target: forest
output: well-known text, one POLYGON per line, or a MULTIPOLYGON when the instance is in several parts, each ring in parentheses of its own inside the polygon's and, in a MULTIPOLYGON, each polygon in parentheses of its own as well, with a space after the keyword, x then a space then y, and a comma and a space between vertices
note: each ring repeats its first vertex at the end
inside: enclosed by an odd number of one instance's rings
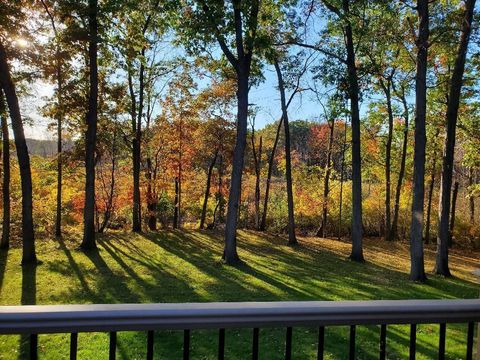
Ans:
POLYGON ((351 243, 350 260, 364 262, 363 238, 374 238, 386 242, 407 241, 410 249, 410 280, 425 282, 424 247, 436 243, 435 273, 449 277, 449 248, 479 248, 480 231, 478 210, 480 157, 479 49, 474 0, 459 1, 235 0, 226 3, 208 0, 159 1, 59 0, 13 0, 0 3, 0 108, 2 131, 2 250, 22 246, 22 264, 37 264, 36 244, 46 238, 74 237, 82 251, 96 249, 98 233, 155 232, 165 228, 216 230, 223 233, 223 261, 232 266, 242 260, 237 251, 237 230, 246 229, 287 236, 286 243, 296 245, 298 236, 346 239, 351 243), (50 138, 55 139, 56 151, 28 151, 37 142, 25 136, 25 126, 39 130, 38 118, 47 119, 50 138), (251 92, 267 94, 267 103, 275 102, 275 111, 264 111, 265 102, 252 103, 251 92), (53 90, 42 97, 33 89, 44 86, 53 90), (309 116, 299 108, 309 106, 309 116))
MULTIPOLYGON (((23 305, 239 302, 345 300, 478 299, 478 273, 480 254, 480 62, 479 11, 474 0, 0 0, 0 186, 1 190, 0 305, 23 305)), ((448 327, 436 324, 390 325, 385 349, 391 359, 412 357, 412 341, 417 344, 417 359, 437 358, 438 343, 446 345, 448 359, 465 358, 466 327, 448 322, 448 327)), ((147 334, 151 350, 169 360, 191 350, 193 358, 216 359, 218 332, 203 330, 185 333, 161 330, 147 334)), ((107 333, 85 332, 78 336, 79 358, 146 358, 147 332, 121 331, 108 350, 107 333)), ((68 358, 68 333, 36 337, 0 335, 0 359, 25 359, 37 352, 45 359, 68 358)), ((286 359, 283 328, 256 328, 253 335, 267 359, 286 359)), ((332 326, 325 333, 325 359, 345 359, 354 327, 332 326)), ((251 345, 251 329, 221 329, 227 359, 244 359, 251 345)), ((361 359, 377 358, 379 327, 361 325, 350 353, 361 359)), ((294 358, 317 358, 318 328, 294 328, 294 358)), ((474 326, 468 323, 469 344, 473 349, 474 326)))

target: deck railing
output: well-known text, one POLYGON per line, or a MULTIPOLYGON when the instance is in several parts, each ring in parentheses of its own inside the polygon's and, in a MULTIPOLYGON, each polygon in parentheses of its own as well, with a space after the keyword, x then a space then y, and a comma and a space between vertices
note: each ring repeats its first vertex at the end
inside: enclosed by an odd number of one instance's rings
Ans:
POLYGON ((286 327, 285 350, 285 359, 292 359, 292 327, 301 326, 318 327, 318 359, 323 359, 325 340, 325 326, 351 326, 348 347, 349 359, 355 359, 356 325, 380 325, 380 333, 378 350, 380 359, 386 359, 387 326, 393 324, 410 324, 410 359, 415 359, 416 349, 416 333, 418 324, 440 324, 439 330, 438 359, 445 359, 446 323, 467 323, 465 359, 472 360, 474 344, 474 324, 480 321, 480 300, 387 300, 383 301, 307 302, 261 302, 150 304, 71 305, 33 306, 0 306, 0 334, 28 334, 30 338, 30 359, 37 359, 38 334, 59 333, 70 333, 70 359, 77 359, 77 336, 79 332, 110 332, 109 359, 115 359, 117 331, 147 331, 147 359, 154 359, 154 330, 184 330, 183 359, 190 359, 190 331, 198 329, 219 329, 218 350, 218 358, 223 360, 225 347, 225 328, 252 328, 252 359, 258 359, 259 345, 259 329, 267 327, 286 327))

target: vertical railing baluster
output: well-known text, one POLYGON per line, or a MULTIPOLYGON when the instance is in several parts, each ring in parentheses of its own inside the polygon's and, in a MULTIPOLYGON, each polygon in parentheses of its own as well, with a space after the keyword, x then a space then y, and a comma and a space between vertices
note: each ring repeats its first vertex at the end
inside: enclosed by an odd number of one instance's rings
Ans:
POLYGON ((219 329, 219 335, 218 354, 218 359, 220 360, 224 360, 225 355, 225 329, 219 329))
POLYGON ((468 323, 467 338, 467 343, 466 360, 473 360, 473 350, 474 328, 474 324, 475 323, 472 322, 468 323))
POLYGON ((415 360, 416 356, 416 335, 417 325, 415 324, 411 324, 410 329, 410 340, 409 359, 411 360, 415 360))
POLYGON ((154 332, 155 331, 151 330, 147 332, 147 360, 153 360, 154 346, 154 332))
POLYGON ((30 360, 37 360, 38 358, 38 334, 30 334, 29 338, 30 348, 30 360))
POLYGON ((324 358, 324 350, 325 332, 325 328, 322 326, 320 326, 318 332, 318 343, 317 360, 323 360, 324 358))
POLYGON ((254 328, 253 330, 252 349, 252 360, 258 360, 259 348, 259 328, 254 328))
POLYGON ((77 358, 77 351, 78 337, 78 333, 71 333, 70 338, 70 360, 76 360, 77 358))
POLYGON ((115 360, 116 356, 116 349, 117 337, 117 333, 115 332, 110 332, 110 336, 109 355, 109 360, 115 360))
POLYGON ((438 359, 440 360, 444 360, 445 358, 445 347, 446 329, 446 325, 445 323, 441 323, 439 329, 439 344, 438 359))
POLYGON ((386 358, 386 340, 387 326, 386 324, 382 324, 380 328, 380 350, 379 359, 381 360, 385 360, 386 358))
POLYGON ((286 336, 285 355, 285 359, 287 360, 291 360, 292 346, 292 329, 291 327, 287 327, 286 336))
POLYGON ((190 330, 186 329, 185 331, 184 329, 184 340, 183 355, 183 359, 185 360, 189 360, 190 352, 190 330))
POLYGON ((351 360, 355 360, 355 349, 356 343, 355 345, 356 337, 356 327, 355 325, 351 325, 350 328, 350 333, 349 352, 349 359, 351 360))

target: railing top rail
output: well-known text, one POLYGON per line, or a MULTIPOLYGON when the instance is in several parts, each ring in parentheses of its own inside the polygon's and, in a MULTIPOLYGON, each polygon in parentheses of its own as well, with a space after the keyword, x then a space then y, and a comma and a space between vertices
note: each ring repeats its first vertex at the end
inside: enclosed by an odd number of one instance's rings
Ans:
POLYGON ((243 327, 268 327, 336 325, 431 323, 446 323, 480 321, 480 298, 466 300, 400 300, 352 301, 246 302, 182 303, 138 304, 45 305, 19 306, 0 306, 0 334, 108 331, 149 330, 158 329, 205 329, 243 327))

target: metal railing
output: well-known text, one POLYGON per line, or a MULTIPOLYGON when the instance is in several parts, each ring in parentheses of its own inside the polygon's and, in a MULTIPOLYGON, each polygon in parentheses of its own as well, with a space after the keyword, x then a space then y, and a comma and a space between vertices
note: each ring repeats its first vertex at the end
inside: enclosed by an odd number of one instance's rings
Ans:
POLYGON ((0 306, 0 334, 30 334, 30 359, 37 359, 38 334, 59 333, 71 333, 70 348, 70 359, 77 359, 77 337, 79 332, 110 332, 109 357, 115 360, 117 331, 147 331, 147 359, 153 359, 154 330, 184 330, 183 359, 190 359, 190 331, 197 329, 219 329, 218 358, 223 360, 225 347, 225 328, 253 328, 252 351, 252 359, 258 359, 259 339, 259 329, 267 327, 286 327, 285 350, 285 359, 292 359, 292 327, 301 326, 318 327, 318 359, 324 359, 325 326, 350 326, 349 347, 349 359, 355 359, 356 325, 380 325, 379 349, 379 359, 386 359, 387 324, 410 324, 410 359, 414 359, 416 352, 416 333, 418 324, 440 324, 439 331, 438 358, 444 360, 445 354, 446 323, 467 323, 466 343, 465 356, 467 360, 473 360, 474 323, 480 321, 480 300, 399 300, 330 302, 326 301, 312 302, 264 302, 139 304, 15 306, 0 306))

